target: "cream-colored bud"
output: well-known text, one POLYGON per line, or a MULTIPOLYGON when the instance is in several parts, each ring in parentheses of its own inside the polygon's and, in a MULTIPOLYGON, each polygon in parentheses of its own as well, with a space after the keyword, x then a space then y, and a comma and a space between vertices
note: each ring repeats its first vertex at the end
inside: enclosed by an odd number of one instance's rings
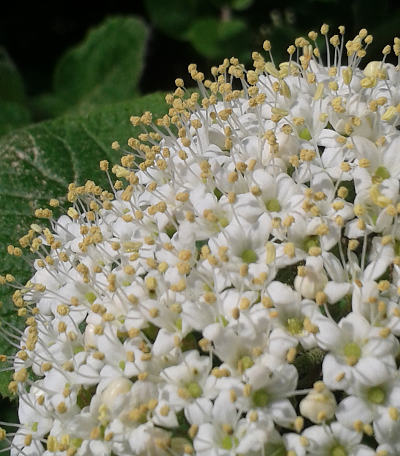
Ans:
POLYGON ((84 336, 84 340, 85 348, 87 349, 92 348, 96 348, 97 346, 96 340, 97 340, 95 332, 95 327, 92 323, 88 323, 85 329, 84 336))
POLYGON ((323 388, 314 388, 300 403, 300 412, 302 416, 317 424, 321 423, 332 418, 335 413, 337 405, 334 395, 329 389, 324 386, 323 388))
POLYGON ((124 377, 118 377, 113 379, 105 389, 102 393, 101 398, 104 405, 109 409, 111 409, 116 399, 119 395, 124 394, 130 391, 133 384, 131 381, 124 377))
POLYGON ((322 258, 320 257, 309 257, 306 262, 305 275, 297 275, 294 281, 294 288, 304 297, 308 299, 314 299, 317 293, 323 290, 328 280, 326 275, 323 269, 322 258))

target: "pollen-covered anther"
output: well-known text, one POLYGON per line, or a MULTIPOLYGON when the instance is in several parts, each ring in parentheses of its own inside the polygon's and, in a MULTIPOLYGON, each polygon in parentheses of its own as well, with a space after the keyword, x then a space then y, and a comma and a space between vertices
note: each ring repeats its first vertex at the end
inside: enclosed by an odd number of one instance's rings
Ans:
POLYGON ((369 159, 365 158, 360 158, 358 161, 358 165, 362 168, 367 168, 371 166, 371 163, 369 159))
POLYGON ((290 258, 293 258, 295 255, 295 247, 293 243, 289 242, 287 243, 285 243, 283 248, 284 254, 290 258))
POLYGON ((311 246, 308 251, 308 254, 311 256, 320 256, 322 252, 322 249, 320 247, 316 246, 311 246))
POLYGON ((295 359, 297 354, 297 350, 296 347, 291 347, 288 351, 286 355, 286 359, 288 363, 293 363, 295 359))

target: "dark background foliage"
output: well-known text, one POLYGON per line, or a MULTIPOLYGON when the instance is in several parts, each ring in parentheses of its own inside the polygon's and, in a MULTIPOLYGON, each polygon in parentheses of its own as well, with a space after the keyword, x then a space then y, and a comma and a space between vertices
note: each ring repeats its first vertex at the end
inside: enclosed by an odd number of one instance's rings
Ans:
POLYGON ((363 27, 375 36, 370 55, 380 58, 380 51, 385 44, 392 43, 393 37, 400 34, 400 4, 393 0, 351 0, 292 0, 279 2, 266 0, 138 0, 130 2, 107 2, 102 5, 97 3, 51 2, 44 6, 36 2, 8 3, 7 8, 0 16, 0 45, 6 49, 22 75, 28 94, 33 96, 50 90, 53 84, 52 77, 57 61, 66 50, 80 42, 90 28, 97 25, 110 15, 135 15, 143 18, 150 28, 150 39, 148 43, 144 71, 140 84, 141 93, 148 93, 157 90, 170 90, 177 75, 185 75, 188 64, 195 60, 204 70, 226 56, 235 55, 248 63, 252 50, 260 50, 263 39, 269 38, 273 44, 273 53, 279 58, 285 58, 285 50, 295 37, 313 29, 318 31, 323 22, 328 23, 333 29, 339 25, 346 25, 346 37, 351 38, 363 27))

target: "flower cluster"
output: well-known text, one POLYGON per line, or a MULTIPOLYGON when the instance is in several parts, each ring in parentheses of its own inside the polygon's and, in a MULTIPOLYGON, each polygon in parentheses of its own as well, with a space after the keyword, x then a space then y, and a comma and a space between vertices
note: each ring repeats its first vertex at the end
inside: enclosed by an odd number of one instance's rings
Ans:
MULTIPOLYGON (((70 185, 68 191, 69 208, 66 214, 53 218, 52 209, 37 209, 36 216, 48 219, 51 229, 35 223, 19 243, 37 254, 34 275, 26 285, 18 285, 11 274, 1 278, 2 283, 17 287, 13 297, 19 315, 26 316, 26 330, 18 336, 12 326, 3 326, 3 334, 20 341, 17 355, 7 358, 15 372, 9 389, 19 395, 19 427, 15 434, 1 430, 0 438, 9 440, 12 456, 186 455, 393 456, 400 454, 400 376, 398 365, 400 326, 400 193, 400 67, 385 62, 392 46, 383 48, 383 59, 359 68, 373 37, 364 29, 352 40, 344 42, 344 27, 328 39, 328 25, 322 25, 321 34, 327 45, 327 64, 322 63, 315 31, 288 48, 289 61, 275 66, 268 41, 263 44, 269 60, 253 52, 254 70, 246 70, 234 57, 211 69, 212 79, 208 81, 195 65, 188 66, 191 76, 198 84, 198 92, 187 92, 181 79, 176 79, 176 91, 165 98, 171 106, 168 115, 155 120, 149 112, 130 120, 144 132, 130 140, 120 165, 111 167, 117 180, 112 182, 108 161, 99 164, 110 180, 111 193, 89 181, 83 186, 70 185)), ((9 254, 21 256, 22 248, 9 245, 9 254)), ((400 56, 400 40, 394 39, 393 54, 400 56)), ((58 200, 50 200, 50 206, 59 207, 58 200)))

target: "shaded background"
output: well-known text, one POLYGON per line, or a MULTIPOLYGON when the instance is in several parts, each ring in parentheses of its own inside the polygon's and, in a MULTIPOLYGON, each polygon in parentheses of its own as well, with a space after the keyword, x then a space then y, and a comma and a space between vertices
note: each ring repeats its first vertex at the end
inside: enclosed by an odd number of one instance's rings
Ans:
POLYGON ((259 0, 160 0, 145 0, 104 5, 97 4, 92 8, 83 10, 76 2, 59 2, 46 5, 46 9, 35 2, 27 2, 22 7, 17 1, 7 4, 7 12, 0 15, 0 46, 4 47, 22 75, 28 95, 33 96, 50 90, 52 86, 52 75, 58 59, 68 49, 81 41, 89 29, 111 15, 135 15, 141 17, 150 28, 150 40, 148 44, 144 73, 140 85, 142 93, 171 89, 176 76, 185 76, 187 65, 194 60, 204 70, 220 61, 223 57, 235 55, 248 64, 252 50, 259 50, 264 39, 269 38, 273 44, 273 52, 276 60, 285 59, 285 50, 295 37, 313 29, 318 31, 323 22, 330 24, 332 32, 339 25, 346 25, 346 37, 351 38, 363 27, 375 36, 369 55, 380 59, 380 51, 384 45, 393 43, 393 36, 400 35, 400 7, 398 2, 391 0, 372 1, 368 0, 310 0, 282 2, 259 0))

